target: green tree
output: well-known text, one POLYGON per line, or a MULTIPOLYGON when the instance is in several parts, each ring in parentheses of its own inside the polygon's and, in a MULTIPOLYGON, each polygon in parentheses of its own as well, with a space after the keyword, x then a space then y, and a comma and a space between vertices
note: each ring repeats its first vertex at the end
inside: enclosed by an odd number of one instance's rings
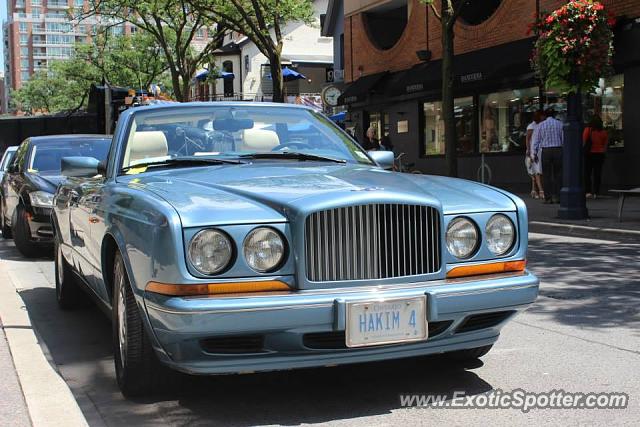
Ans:
POLYGON ((458 177, 457 152, 457 146, 455 122, 454 107, 454 71, 453 67, 454 57, 454 26, 464 6, 475 0, 421 0, 429 6, 434 14, 440 22, 441 26, 442 65, 441 69, 442 79, 442 106, 444 126, 445 144, 445 157, 447 176, 458 177), (436 3, 439 3, 439 9, 436 3))
POLYGON ((98 70, 86 61, 74 59, 56 61, 50 64, 49 70, 36 72, 31 77, 21 88, 13 92, 11 97, 16 107, 29 114, 38 112, 55 113, 66 111, 74 111, 86 105, 87 97, 90 84, 99 80, 98 70))
POLYGON ((284 41, 283 30, 288 23, 293 22, 313 23, 314 12, 312 0, 188 0, 191 4, 193 9, 215 21, 223 22, 226 28, 244 35, 255 44, 259 51, 268 58, 273 87, 273 102, 284 102, 284 89, 282 69, 282 52, 284 41))
POLYGON ((131 35, 108 36, 104 31, 93 37, 93 43, 76 45, 73 57, 51 63, 48 70, 34 73, 22 88, 12 94, 15 106, 28 113, 43 112, 55 113, 63 111, 73 111, 86 106, 87 96, 91 84, 100 82, 105 78, 111 85, 147 89, 151 83, 162 82, 166 74, 167 64, 159 46, 155 43, 155 39, 143 33, 131 35))
POLYGON ((224 35, 224 27, 217 24, 208 17, 193 8, 184 0, 90 0, 89 12, 82 12, 82 17, 100 15, 102 19, 110 19, 114 25, 127 22, 154 38, 164 55, 171 78, 171 82, 175 98, 179 101, 188 101, 190 82, 198 68, 210 62, 211 53, 221 45, 224 35), (209 31, 209 40, 200 50, 196 50, 191 44, 198 31, 206 29, 209 31))
POLYGON ((94 66, 101 75, 112 85, 145 89, 162 78, 168 66, 161 47, 157 44, 155 38, 142 31, 129 35, 122 35, 116 36, 110 35, 106 30, 94 36, 92 44, 77 44, 75 52, 75 57, 80 60, 84 60, 94 66))

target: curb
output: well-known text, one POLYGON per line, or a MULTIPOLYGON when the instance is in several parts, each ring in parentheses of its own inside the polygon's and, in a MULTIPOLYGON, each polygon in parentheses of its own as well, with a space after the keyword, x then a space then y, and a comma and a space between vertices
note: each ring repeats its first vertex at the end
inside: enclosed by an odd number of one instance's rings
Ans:
POLYGON ((18 289, 10 274, 6 269, 4 263, 0 262, 0 309, 5 327, 12 326, 4 330, 27 406, 28 413, 34 426, 58 427, 89 426, 71 391, 63 379, 49 362, 45 356, 32 325, 25 305, 18 293, 18 289))
POLYGON ((640 231, 634 230, 590 226, 538 221, 531 221, 529 224, 529 232, 548 234, 558 233, 562 235, 573 235, 581 237, 606 237, 610 239, 618 239, 640 241, 640 231))

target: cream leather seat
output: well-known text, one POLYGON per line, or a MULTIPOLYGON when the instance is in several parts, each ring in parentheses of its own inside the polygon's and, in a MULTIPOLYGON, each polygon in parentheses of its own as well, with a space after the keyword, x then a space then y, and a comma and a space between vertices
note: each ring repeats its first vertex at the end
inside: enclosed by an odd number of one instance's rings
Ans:
POLYGON ((241 151, 269 152, 280 144, 278 135, 275 131, 264 129, 245 129, 243 132, 241 151))
POLYGON ((124 165, 130 165, 135 162, 141 160, 159 157, 164 157, 168 155, 168 144, 165 134, 161 131, 137 131, 134 135, 124 159, 124 165))

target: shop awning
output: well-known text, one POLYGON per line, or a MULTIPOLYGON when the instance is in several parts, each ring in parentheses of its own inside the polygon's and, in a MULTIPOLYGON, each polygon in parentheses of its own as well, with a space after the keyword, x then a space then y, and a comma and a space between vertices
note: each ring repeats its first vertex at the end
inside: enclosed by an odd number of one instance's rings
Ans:
POLYGON ((353 103, 365 101, 374 88, 383 78, 389 74, 388 72, 379 73, 365 76, 359 78, 348 86, 338 100, 340 104, 353 104, 353 103))
MULTIPOLYGON (((511 43, 455 56, 453 68, 454 72, 454 86, 459 89, 480 87, 486 85, 496 86, 516 81, 521 82, 533 80, 534 76, 530 66, 529 60, 533 46, 533 39, 526 39, 511 43)), ((418 64, 409 69, 394 73, 388 77, 383 85, 385 96, 390 97, 408 95, 419 93, 439 92, 441 88, 441 74, 442 60, 436 60, 418 64)))

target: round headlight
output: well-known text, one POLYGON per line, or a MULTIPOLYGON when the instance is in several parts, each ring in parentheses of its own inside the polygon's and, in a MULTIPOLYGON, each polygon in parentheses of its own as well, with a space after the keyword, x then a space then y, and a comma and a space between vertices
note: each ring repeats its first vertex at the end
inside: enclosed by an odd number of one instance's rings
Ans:
POLYGON ((191 240, 188 250, 189 259, 193 267, 199 272, 206 275, 210 275, 218 273, 225 269, 231 261, 233 256, 233 246, 231 240, 224 232, 214 229, 206 229, 197 233, 191 240))
POLYGON ((502 214, 496 214, 491 217, 487 223, 486 228, 486 240, 488 249, 495 255, 502 255, 510 250, 515 240, 515 228, 511 220, 506 216, 502 214))
POLYGON ((454 256, 458 258, 469 258, 478 246, 478 230, 475 224, 470 219, 462 217, 458 217, 451 221, 448 226, 446 234, 446 243, 448 251, 454 256))
POLYGON ((271 228, 265 227, 260 227, 251 231, 244 240, 244 256, 249 267, 258 272, 262 273, 274 270, 279 266, 283 259, 285 254, 285 245, 280 233, 271 228))

